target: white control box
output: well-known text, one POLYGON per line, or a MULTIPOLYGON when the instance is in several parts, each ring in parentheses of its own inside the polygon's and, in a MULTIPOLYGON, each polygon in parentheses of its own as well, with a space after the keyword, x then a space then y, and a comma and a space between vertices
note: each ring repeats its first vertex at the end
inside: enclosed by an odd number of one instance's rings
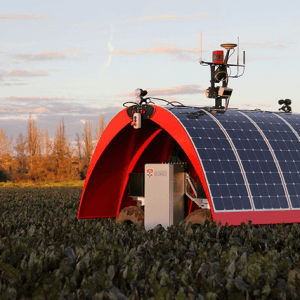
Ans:
POLYGON ((184 219, 185 215, 184 194, 184 185, 185 181, 184 164, 178 163, 171 164, 168 163, 164 164, 145 164, 145 195, 144 218, 145 230, 152 230, 157 224, 161 224, 165 229, 172 225, 178 225, 180 221, 184 219))

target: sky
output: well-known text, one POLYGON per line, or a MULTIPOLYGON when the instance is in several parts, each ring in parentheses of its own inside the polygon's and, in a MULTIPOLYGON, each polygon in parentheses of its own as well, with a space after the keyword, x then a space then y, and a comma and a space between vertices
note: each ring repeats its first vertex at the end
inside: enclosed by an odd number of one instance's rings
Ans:
MULTIPOLYGON (((59 122, 63 117, 69 141, 74 141, 76 133, 83 134, 85 119, 91 121, 94 129, 100 115, 104 115, 107 124, 123 107, 125 101, 134 101, 133 92, 138 88, 146 89, 151 96, 195 106, 214 105, 214 99, 206 99, 204 91, 210 84, 210 68, 199 64, 200 30, 202 34, 202 60, 211 62, 212 50, 222 50, 220 43, 236 43, 239 37, 240 61, 242 56, 242 51, 246 51, 246 66, 244 75, 239 78, 231 78, 228 85, 233 91, 229 107, 278 111, 278 99, 291 99, 293 113, 300 113, 298 80, 300 40, 299 1, 263 0, 221 0, 152 1, 54 0, 49 1, 31 0, 10 0, 1 6, 0 19, 0 127, 15 140, 21 132, 26 136, 29 113, 36 121, 36 125, 44 130, 48 129, 50 137, 54 136, 59 122)), ((230 58, 229 63, 236 63, 236 51, 230 58)), ((231 68, 232 75, 236 75, 236 68, 231 68)), ((159 101, 155 102, 159 105, 164 105, 159 101)))

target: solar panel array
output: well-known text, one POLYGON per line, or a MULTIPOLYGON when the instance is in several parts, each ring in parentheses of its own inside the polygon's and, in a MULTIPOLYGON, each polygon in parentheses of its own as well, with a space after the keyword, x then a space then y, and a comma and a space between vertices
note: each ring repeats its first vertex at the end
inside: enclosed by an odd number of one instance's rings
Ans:
POLYGON ((173 108, 165 107, 182 123, 190 137, 198 153, 207 181, 215 211, 279 210, 294 209, 300 209, 300 136, 300 115, 276 113, 257 111, 245 111, 229 110, 221 112, 215 112, 198 108, 173 108))

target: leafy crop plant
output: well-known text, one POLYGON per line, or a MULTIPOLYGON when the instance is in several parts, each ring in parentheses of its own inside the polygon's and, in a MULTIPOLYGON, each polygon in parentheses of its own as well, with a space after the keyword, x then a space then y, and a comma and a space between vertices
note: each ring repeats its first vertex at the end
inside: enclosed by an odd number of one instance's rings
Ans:
POLYGON ((102 219, 76 220, 82 187, 45 187, 29 188, 0 189, 0 299, 67 299, 129 299, 133 300, 198 299, 235 299, 300 299, 300 224, 289 224, 254 226, 250 223, 236 227, 207 222, 196 227, 181 222, 178 226, 172 226, 165 230, 160 224, 146 233, 139 225, 116 224, 114 219, 102 219))

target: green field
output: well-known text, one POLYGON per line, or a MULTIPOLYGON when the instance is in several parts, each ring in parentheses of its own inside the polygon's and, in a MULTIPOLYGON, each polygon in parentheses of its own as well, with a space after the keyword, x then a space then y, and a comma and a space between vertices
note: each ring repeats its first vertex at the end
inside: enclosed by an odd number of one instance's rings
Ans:
POLYGON ((300 228, 299 224, 254 226, 250 223, 236 227, 207 222, 197 227, 185 226, 184 222, 165 230, 160 224, 148 232, 135 225, 115 224, 113 219, 76 220, 82 190, 82 186, 67 187, 70 183, 65 186, 27 187, 2 185, 0 192, 0 299, 68 299, 125 299, 137 300, 194 299, 231 300, 248 299, 300 299, 300 228))

